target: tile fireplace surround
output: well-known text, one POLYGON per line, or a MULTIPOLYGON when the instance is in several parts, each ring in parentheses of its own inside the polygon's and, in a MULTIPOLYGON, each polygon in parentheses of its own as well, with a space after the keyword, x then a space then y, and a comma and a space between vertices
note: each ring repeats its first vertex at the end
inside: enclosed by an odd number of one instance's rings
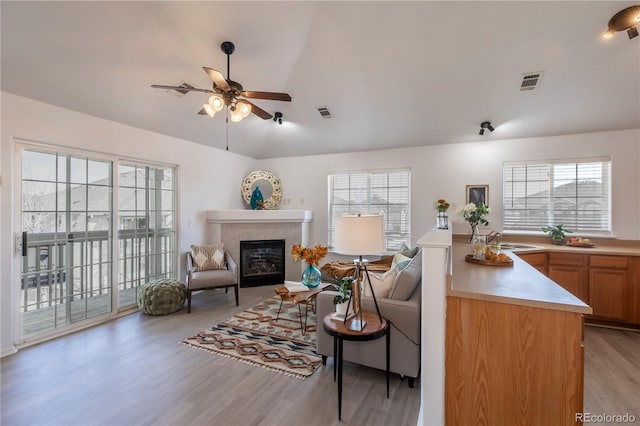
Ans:
POLYGON ((293 244, 309 245, 310 227, 312 219, 312 211, 308 210, 211 210, 206 212, 207 230, 207 236, 206 241, 215 244, 223 242, 225 247, 238 263, 240 258, 240 241, 279 239, 285 239, 285 279, 299 281, 304 264, 294 262, 290 255, 293 244))

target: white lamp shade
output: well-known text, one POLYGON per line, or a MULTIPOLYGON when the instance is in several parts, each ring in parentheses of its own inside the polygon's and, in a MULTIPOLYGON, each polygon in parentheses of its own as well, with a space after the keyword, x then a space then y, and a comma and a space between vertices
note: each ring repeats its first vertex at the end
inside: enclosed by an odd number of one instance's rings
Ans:
POLYGON ((212 95, 208 100, 208 104, 209 104, 211 109, 215 112, 217 112, 221 111, 224 106, 224 102, 223 98, 219 95, 212 95))
POLYGON ((383 252, 385 248, 384 225, 384 220, 383 216, 377 215, 345 215, 335 218, 334 251, 341 254, 352 255, 370 255, 379 254, 383 252))
POLYGON ((231 111, 230 116, 231 121, 234 122, 240 122, 244 117, 242 114, 242 113, 239 108, 234 109, 236 110, 231 111))

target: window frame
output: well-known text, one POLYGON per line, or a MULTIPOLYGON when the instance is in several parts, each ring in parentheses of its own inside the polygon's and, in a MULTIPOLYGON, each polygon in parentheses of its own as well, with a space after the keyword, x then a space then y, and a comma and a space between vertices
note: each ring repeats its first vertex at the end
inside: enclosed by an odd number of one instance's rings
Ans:
POLYGON ((380 208, 372 209, 373 205, 379 207, 383 204, 372 203, 372 189, 386 189, 388 197, 390 189, 406 188, 406 203, 391 203, 388 198, 384 205, 385 243, 385 253, 398 251, 403 244, 410 245, 411 239, 411 168, 398 168, 396 169, 354 170, 335 172, 327 175, 327 201, 328 223, 327 240, 329 249, 333 249, 334 227, 334 219, 337 215, 348 214, 377 214, 381 212, 380 208), (360 187, 360 190, 365 189, 366 197, 363 210, 362 203, 355 204, 352 200, 351 196, 354 189, 350 180, 356 175, 366 175, 366 188, 360 187), (346 189, 349 193, 349 198, 346 204, 335 204, 333 200, 336 192, 334 181, 338 177, 347 177, 350 181, 346 189), (403 204, 407 206, 398 213, 406 215, 406 219, 398 221, 394 220, 390 225, 389 212, 389 205, 398 205, 403 204), (389 185, 389 176, 395 173, 406 173, 406 185, 389 185), (372 176, 386 174, 387 185, 372 188, 372 176), (336 205, 347 206, 341 209, 339 213, 334 213, 336 205), (399 231, 389 229, 392 223, 401 228, 399 231), (399 237, 392 237, 394 233, 399 233, 399 237), (393 245, 394 241, 398 243, 393 245))
POLYGON ((612 164, 611 157, 598 157, 504 162, 502 173, 503 195, 502 206, 503 210, 502 219, 503 231, 507 233, 539 233, 544 226, 561 224, 572 231, 583 235, 612 236, 612 164), (523 215, 519 218, 515 216, 518 209, 514 207, 514 200, 519 199, 524 200, 523 215), (580 182, 586 183, 599 181, 600 185, 597 190, 581 189, 580 182), (585 206, 595 200, 600 201, 600 208, 596 210, 585 210, 585 206), (574 207, 563 209, 555 206, 568 201, 574 207), (523 168, 519 172, 524 174, 523 178, 513 178, 517 168, 523 168), (524 191, 525 196, 516 197, 516 190, 524 191), (529 203, 543 206, 527 208, 529 203), (529 193, 536 185, 539 191, 533 193, 529 193), (573 193, 566 193, 574 185, 573 193), (588 217, 588 211, 591 211, 594 217, 588 217), (599 172, 599 178, 595 177, 594 172, 599 172), (543 178, 546 168, 547 177, 543 178), (538 179, 532 176, 537 173, 538 179), (548 194, 540 196, 544 191, 548 194))

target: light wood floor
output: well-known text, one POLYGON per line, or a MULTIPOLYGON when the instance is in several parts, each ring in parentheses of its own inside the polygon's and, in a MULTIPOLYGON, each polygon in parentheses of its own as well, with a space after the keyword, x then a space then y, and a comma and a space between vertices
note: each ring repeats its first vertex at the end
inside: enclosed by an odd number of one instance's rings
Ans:
MULTIPOLYGON (((166 316, 154 317, 136 313, 84 331, 25 349, 1 360, 1 425, 366 425, 416 425, 420 400, 419 380, 413 390, 396 375, 392 375, 390 399, 385 398, 385 372, 345 363, 342 423, 337 421, 337 394, 331 359, 308 379, 303 381, 181 345, 180 340, 272 295, 274 286, 240 289, 241 307, 234 306, 232 292, 210 291, 194 295, 192 313, 187 315, 186 310, 166 316)), ((630 411, 640 423, 640 333, 592 327, 585 327, 585 411, 592 413, 623 414, 630 411)))
POLYGON ((420 401, 419 383, 412 389, 396 375, 391 376, 390 398, 386 399, 385 372, 346 363, 344 372, 342 422, 337 421, 337 386, 333 380, 332 359, 304 381, 179 344, 181 340, 273 295, 275 286, 240 289, 240 308, 234 305, 233 292, 211 291, 194 294, 191 314, 186 314, 186 309, 170 315, 153 317, 135 313, 96 327, 25 349, 1 360, 1 425, 339 425, 416 425, 420 401))
POLYGON ((636 420, 633 424, 640 425, 640 332, 619 330, 593 326, 585 326, 584 354, 585 364, 584 387, 584 409, 586 413, 615 415, 628 413, 634 415, 636 420))

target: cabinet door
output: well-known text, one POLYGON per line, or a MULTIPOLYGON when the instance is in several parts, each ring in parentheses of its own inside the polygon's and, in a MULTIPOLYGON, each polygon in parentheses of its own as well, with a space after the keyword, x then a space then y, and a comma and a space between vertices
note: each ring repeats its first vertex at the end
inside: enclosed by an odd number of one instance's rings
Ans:
POLYGON ((587 283, 587 275, 585 267, 558 265, 553 265, 549 264, 548 269, 548 274, 549 278, 583 301, 585 303, 589 304, 589 291, 587 283))
POLYGON ((580 299, 585 303, 589 304, 588 267, 588 260, 586 255, 569 253, 555 253, 551 252, 548 258, 548 277, 580 299))
POLYGON ((590 268, 589 279, 589 287, 590 305, 593 310, 593 316, 622 321, 633 321, 629 308, 629 303, 632 299, 629 290, 630 285, 629 274, 627 270, 621 270, 598 268, 590 268))

